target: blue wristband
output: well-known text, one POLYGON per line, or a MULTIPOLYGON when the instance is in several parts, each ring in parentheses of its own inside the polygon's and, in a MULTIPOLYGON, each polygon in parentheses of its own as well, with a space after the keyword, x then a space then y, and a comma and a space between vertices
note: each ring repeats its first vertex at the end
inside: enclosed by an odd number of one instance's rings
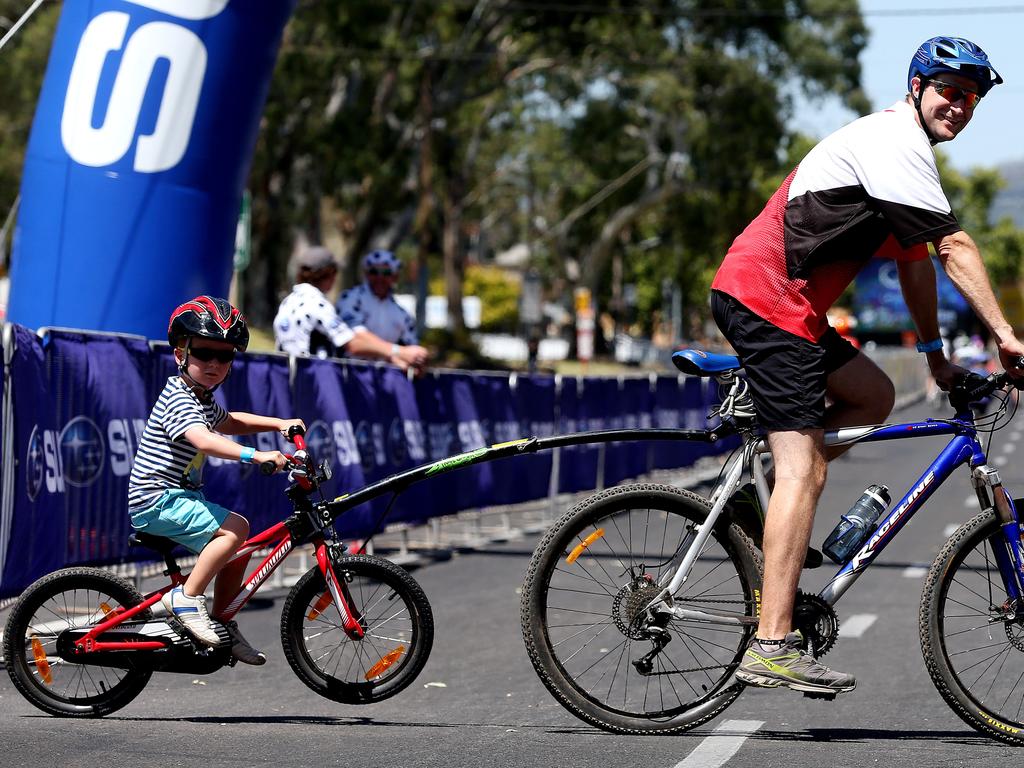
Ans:
POLYGON ((253 463, 255 455, 255 448, 251 446, 247 446, 242 448, 240 456, 240 461, 243 463, 253 463))
POLYGON ((916 350, 921 353, 929 353, 939 351, 943 349, 943 342, 941 338, 938 338, 928 342, 917 342, 916 346, 916 350))

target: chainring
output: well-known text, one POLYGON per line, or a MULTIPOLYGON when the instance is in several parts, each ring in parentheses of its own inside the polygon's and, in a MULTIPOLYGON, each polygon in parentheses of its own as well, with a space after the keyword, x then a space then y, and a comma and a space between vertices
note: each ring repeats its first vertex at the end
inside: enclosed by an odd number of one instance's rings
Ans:
POLYGON ((798 591, 796 597, 793 614, 793 627, 800 631, 804 639, 804 649, 810 651, 815 658, 825 655, 834 645, 838 635, 839 620, 831 605, 817 595, 798 591))

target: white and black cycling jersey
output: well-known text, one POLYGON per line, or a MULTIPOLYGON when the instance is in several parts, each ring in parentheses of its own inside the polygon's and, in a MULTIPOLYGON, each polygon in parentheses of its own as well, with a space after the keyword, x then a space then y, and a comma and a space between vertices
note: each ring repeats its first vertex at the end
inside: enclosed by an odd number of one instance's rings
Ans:
POLYGON ((143 510, 157 501, 164 491, 178 488, 197 489, 202 485, 201 473, 205 455, 199 452, 183 435, 194 426, 204 426, 213 432, 229 415, 216 401, 202 402, 179 375, 172 375, 168 380, 149 416, 134 460, 129 482, 129 511, 143 510))
POLYGON ((814 267, 838 260, 869 257, 891 233, 904 248, 934 240, 961 229, 942 190, 932 147, 916 120, 912 105, 900 101, 888 109, 865 116, 832 133, 813 148, 798 167, 790 185, 784 219, 784 235, 787 270, 791 278, 807 276, 814 267))
POLYGON ((385 299, 379 299, 365 282, 342 293, 338 300, 337 309, 344 323, 354 329, 364 328, 388 342, 409 345, 418 343, 414 318, 399 305, 390 293, 385 299))
POLYGON ((341 350, 355 335, 351 327, 343 322, 334 307, 317 287, 308 283, 300 283, 295 285, 292 291, 282 302, 273 323, 277 348, 290 354, 329 357, 339 356, 341 350))

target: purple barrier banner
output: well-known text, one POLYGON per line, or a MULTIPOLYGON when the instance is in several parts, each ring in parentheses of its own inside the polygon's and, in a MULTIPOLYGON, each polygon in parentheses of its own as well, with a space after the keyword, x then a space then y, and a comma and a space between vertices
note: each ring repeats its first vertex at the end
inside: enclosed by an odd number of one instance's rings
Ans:
POLYGON ((66 331, 51 331, 44 341, 19 326, 14 328, 17 347, 11 369, 14 404, 15 454, 21 462, 14 486, 12 530, 0 588, 0 595, 14 594, 42 574, 70 563, 118 560, 126 555, 130 525, 127 513, 127 486, 134 455, 150 406, 147 394, 150 360, 149 344, 141 338, 95 336, 66 331))
MULTIPOLYGON (((651 427, 654 398, 651 389, 651 381, 646 378, 625 378, 620 384, 616 398, 622 414, 616 419, 616 428, 633 429, 651 427)), ((626 479, 639 476, 649 471, 652 451, 662 444, 645 442, 619 442, 608 445, 605 475, 605 486, 615 485, 626 479)))
MULTIPOLYGON (((289 381, 289 360, 279 355, 241 355, 215 397, 228 410, 305 420, 308 445, 316 459, 330 461, 335 477, 323 487, 326 498, 335 498, 407 469, 517 438, 616 428, 707 428, 706 414, 718 401, 717 387, 695 378, 658 377, 652 390, 649 379, 565 378, 558 389, 555 378, 436 372, 412 381, 393 367, 302 358, 295 361, 295 376, 289 381)), ((54 330, 43 341, 22 326, 13 325, 14 352, 9 371, 12 419, 1 427, 10 432, 16 466, 8 475, 4 560, 0 560, 0 596, 15 594, 44 573, 74 563, 107 563, 150 556, 143 552, 128 553, 127 483, 138 442, 151 409, 169 376, 178 375, 170 351, 164 344, 152 349, 145 339, 54 330)), ((544 498, 550 489, 553 453, 542 452, 459 469, 411 486, 396 501, 384 496, 344 515, 336 526, 343 537, 364 538, 389 522, 419 522, 459 511, 544 498)), ((291 510, 284 496, 287 476, 263 477, 254 466, 209 457, 205 473, 206 497, 246 516, 255 532, 280 520, 291 510)), ((728 444, 622 442, 605 445, 604 485, 612 485, 655 468, 677 468, 728 444)), ((590 491, 598 483, 598 445, 561 448, 559 492, 590 491)), ((235 438, 263 450, 292 448, 275 432, 235 438)))
MULTIPOLYGON (((343 368, 342 389, 351 418, 362 471, 367 484, 424 463, 426 456, 414 391, 405 376, 397 370, 364 363, 347 363, 343 368)), ((414 488, 402 494, 384 518, 392 498, 386 495, 369 503, 373 521, 381 520, 380 526, 404 520, 419 522, 434 515, 431 498, 422 488, 414 488)), ((369 528, 360 527, 360 537, 372 533, 369 528)), ((358 487, 348 487, 341 492, 351 492, 358 487)))
MULTIPOLYGON (((426 376, 416 381, 416 395, 427 436, 428 456, 430 461, 436 461, 452 455, 486 447, 480 415, 474 392, 474 375, 459 373, 447 373, 426 376)), ((435 489, 435 515, 443 515, 487 505, 494 482, 494 467, 490 464, 481 464, 456 471, 428 483, 435 489)))
MULTIPOLYGON (((293 384, 294 414, 305 422, 307 429, 307 442, 319 462, 331 457, 333 477, 323 488, 326 498, 332 498, 364 486, 367 482, 345 393, 344 378, 350 373, 347 368, 327 360, 301 358, 296 361, 297 368, 293 384)), ((364 504, 340 518, 335 528, 344 536, 360 536, 372 527, 375 517, 372 505, 364 504)))
MULTIPOLYGON (((479 411, 484 442, 488 445, 506 442, 528 436, 520 432, 521 421, 509 377, 486 374, 480 374, 473 377, 474 392, 479 411)), ((523 500, 520 487, 520 476, 524 468, 518 465, 518 456, 493 463, 492 487, 488 503, 496 505, 509 504, 523 500)))
MULTIPOLYGON (((702 403, 701 382, 698 378, 671 376, 661 376, 656 379, 654 398, 654 410, 653 427, 661 429, 685 428, 687 411, 702 403)), ((658 469, 667 469, 685 466, 695 461, 702 446, 698 443, 675 442, 671 443, 659 443, 654 446, 653 466, 658 469)))
MULTIPOLYGON (((404 372, 392 367, 376 367, 377 399, 381 409, 381 421, 386 427, 386 453, 388 460, 388 475, 414 468, 427 462, 427 440, 416 397, 415 387, 404 372)), ((383 525, 398 522, 422 523, 435 515, 435 497, 442 487, 428 481, 411 486, 399 496, 390 512, 383 521, 383 525)))
MULTIPOLYGON (((597 469, 598 447, 594 445, 578 445, 561 449, 560 474, 558 481, 558 493, 573 493, 586 489, 594 488, 597 481, 597 469)), ((584 383, 582 379, 572 378, 562 378, 558 399, 559 415, 559 434, 566 434, 590 429, 589 409, 585 406, 583 396, 584 383)))
MULTIPOLYGON (((549 437, 555 435, 555 418, 556 390, 554 376, 537 376, 530 377, 516 376, 514 391, 516 407, 520 417, 520 436, 549 437)), ((516 475, 517 502, 542 498, 548 494, 553 461, 550 450, 517 457, 511 460, 517 463, 509 469, 516 475)))

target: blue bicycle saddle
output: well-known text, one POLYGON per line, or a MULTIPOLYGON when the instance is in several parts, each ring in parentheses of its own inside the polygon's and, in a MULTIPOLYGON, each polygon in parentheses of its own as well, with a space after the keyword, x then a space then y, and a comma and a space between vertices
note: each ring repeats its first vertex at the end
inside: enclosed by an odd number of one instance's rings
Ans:
POLYGON ((742 367, 737 356, 710 353, 694 349, 685 349, 673 353, 672 358, 673 363, 680 371, 689 375, 706 377, 736 370, 742 367))

